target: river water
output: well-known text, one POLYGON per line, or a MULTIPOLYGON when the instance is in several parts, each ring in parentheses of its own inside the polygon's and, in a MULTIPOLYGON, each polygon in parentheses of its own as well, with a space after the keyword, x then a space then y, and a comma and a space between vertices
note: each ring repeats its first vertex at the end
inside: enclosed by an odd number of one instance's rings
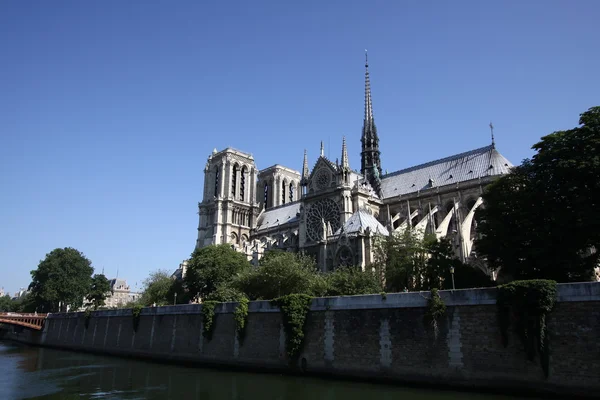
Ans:
POLYGON ((122 358, 103 356, 22 345, 0 340, 0 400, 37 399, 138 399, 247 400, 402 400, 406 399, 423 400, 449 400, 454 399, 497 400, 516 399, 516 397, 427 389, 320 379, 304 377, 226 371, 200 368, 189 368, 122 358))

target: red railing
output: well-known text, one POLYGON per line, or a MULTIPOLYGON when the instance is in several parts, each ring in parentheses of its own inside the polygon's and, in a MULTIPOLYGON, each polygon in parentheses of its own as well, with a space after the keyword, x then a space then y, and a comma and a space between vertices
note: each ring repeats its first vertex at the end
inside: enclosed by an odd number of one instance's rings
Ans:
POLYGON ((0 323, 22 326, 31 329, 38 330, 42 330, 44 322, 48 314, 41 314, 19 313, 0 313, 0 323))

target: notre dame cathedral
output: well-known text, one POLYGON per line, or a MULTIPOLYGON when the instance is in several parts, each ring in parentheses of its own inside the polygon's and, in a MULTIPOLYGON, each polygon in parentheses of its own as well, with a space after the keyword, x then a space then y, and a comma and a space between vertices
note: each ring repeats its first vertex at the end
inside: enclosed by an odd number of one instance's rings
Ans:
POLYGON ((368 66, 366 62, 364 116, 361 141, 362 145, 360 172, 350 167, 345 138, 341 145, 340 161, 332 161, 325 157, 322 142, 320 155, 313 167, 309 168, 306 150, 301 172, 278 164, 259 170, 252 155, 230 148, 213 152, 208 158, 205 168, 203 198, 199 205, 198 248, 213 244, 229 243, 256 263, 265 251, 272 249, 303 252, 315 258, 321 270, 326 271, 344 265, 367 266, 374 261, 374 241, 378 236, 413 227, 421 234, 430 233, 451 239, 457 255, 462 261, 479 264, 473 244, 476 231, 474 212, 481 206, 484 187, 500 175, 508 173, 512 164, 496 150, 493 138, 491 145, 382 175, 380 143, 374 119, 368 66))

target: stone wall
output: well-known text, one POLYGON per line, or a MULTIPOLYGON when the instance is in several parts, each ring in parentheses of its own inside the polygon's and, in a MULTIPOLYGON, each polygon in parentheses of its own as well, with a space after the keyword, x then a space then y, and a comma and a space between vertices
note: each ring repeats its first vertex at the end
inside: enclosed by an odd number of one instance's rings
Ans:
POLYGON ((37 337, 25 332, 15 335, 14 339, 62 348, 206 364, 335 375, 349 377, 474 387, 490 389, 561 393, 571 395, 600 396, 600 283, 559 284, 557 305, 549 317, 551 354, 549 377, 545 378, 539 361, 528 361, 520 341, 513 334, 506 349, 502 343, 496 312, 495 289, 441 291, 441 296, 447 306, 446 316, 440 323, 437 336, 422 322, 429 292, 326 298, 314 298, 308 318, 305 344, 297 366, 290 366, 286 355, 285 336, 280 311, 268 302, 251 302, 245 339, 241 344, 237 338, 233 316, 234 302, 216 306, 215 330, 211 341, 203 337, 201 305, 186 305, 142 309, 138 330, 134 331, 131 310, 100 311, 93 313, 86 329, 84 313, 54 314, 49 316, 43 330, 37 337))

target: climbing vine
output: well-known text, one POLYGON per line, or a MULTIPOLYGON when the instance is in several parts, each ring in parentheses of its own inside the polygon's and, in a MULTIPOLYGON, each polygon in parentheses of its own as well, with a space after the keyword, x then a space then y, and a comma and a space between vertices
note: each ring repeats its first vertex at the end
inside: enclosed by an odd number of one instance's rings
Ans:
POLYGON ((248 315, 248 311, 249 301, 246 297, 242 297, 238 303, 234 312, 234 316, 236 331, 240 344, 242 344, 244 338, 248 315))
POLYGON ((549 351, 548 328, 546 322, 548 313, 553 309, 556 300, 557 282, 550 280, 529 280, 525 281, 515 281, 498 287, 497 303, 498 311, 498 318, 504 346, 508 345, 510 325, 513 321, 515 331, 524 346, 528 359, 534 361, 537 353, 540 358, 540 363, 546 377, 548 377, 549 369, 549 351))
POLYGON ((206 301, 202 303, 203 323, 203 336, 207 338, 207 340, 211 340, 215 325, 215 321, 216 317, 215 310, 214 312, 215 306, 219 303, 216 301, 206 301))
POLYGON ((310 309, 312 299, 310 296, 302 294, 290 294, 274 300, 274 302, 281 310, 284 328, 286 333, 286 349, 290 361, 295 362, 301 351, 304 343, 305 329, 305 325, 308 313, 310 309))
POLYGON ((138 304, 139 305, 134 305, 132 309, 132 313, 133 329, 136 333, 140 322, 141 313, 143 306, 138 304))
POLYGON ((440 296, 437 288, 433 288, 430 292, 430 298, 428 299, 427 308, 425 312, 424 319, 424 323, 427 325, 431 325, 433 330, 434 336, 437 340, 439 329, 438 321, 445 313, 446 307, 443 301, 440 296))
POLYGON ((86 309, 84 313, 84 323, 85 329, 88 329, 90 318, 91 320, 91 311, 90 309, 86 309))

